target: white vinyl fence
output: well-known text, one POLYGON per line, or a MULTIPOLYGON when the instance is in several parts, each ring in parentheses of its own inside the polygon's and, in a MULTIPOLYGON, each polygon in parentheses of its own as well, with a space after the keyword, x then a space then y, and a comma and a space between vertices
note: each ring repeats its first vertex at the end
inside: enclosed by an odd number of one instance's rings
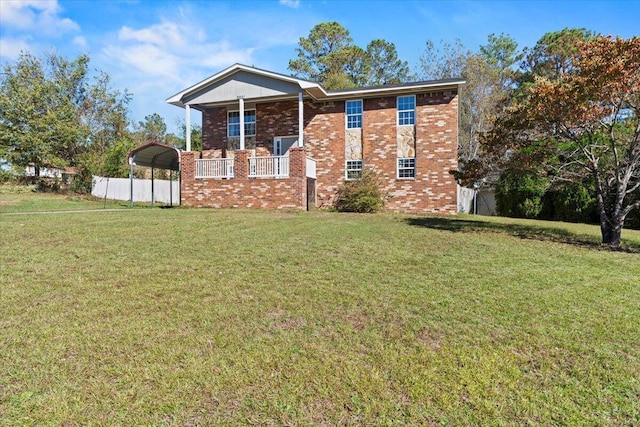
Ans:
POLYGON ((474 189, 458 186, 458 212, 491 216, 496 214, 496 204, 494 191, 490 189, 481 189, 476 192, 474 189))
MULTIPOLYGON (((113 200, 121 200, 126 201, 130 200, 130 191, 131 193, 130 180, 127 178, 113 178, 93 176, 92 183, 92 195, 99 198, 105 198, 113 200)), ((170 194, 170 181, 154 179, 154 201, 162 203, 170 203, 170 195, 173 205, 179 205, 180 190, 179 185, 179 181, 176 180, 171 182, 172 186, 170 194)), ((145 179, 133 179, 133 202, 151 202, 152 197, 151 186, 151 180, 145 179)))

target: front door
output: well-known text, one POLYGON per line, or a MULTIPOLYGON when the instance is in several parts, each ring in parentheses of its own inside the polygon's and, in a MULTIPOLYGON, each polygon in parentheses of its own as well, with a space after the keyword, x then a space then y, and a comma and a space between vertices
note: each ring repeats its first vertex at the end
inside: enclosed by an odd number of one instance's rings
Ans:
POLYGON ((286 137, 274 137, 274 156, 283 156, 288 154, 289 148, 298 142, 298 136, 288 136, 286 137))

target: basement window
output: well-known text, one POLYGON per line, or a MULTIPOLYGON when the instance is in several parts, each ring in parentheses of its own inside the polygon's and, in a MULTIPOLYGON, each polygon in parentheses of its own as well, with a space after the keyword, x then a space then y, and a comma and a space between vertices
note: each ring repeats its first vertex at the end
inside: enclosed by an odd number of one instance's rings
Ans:
POLYGON ((346 180, 356 180, 362 178, 363 160, 347 160, 346 163, 346 180))
POLYGON ((415 179, 415 157, 410 158, 398 158, 397 175, 399 179, 415 179))

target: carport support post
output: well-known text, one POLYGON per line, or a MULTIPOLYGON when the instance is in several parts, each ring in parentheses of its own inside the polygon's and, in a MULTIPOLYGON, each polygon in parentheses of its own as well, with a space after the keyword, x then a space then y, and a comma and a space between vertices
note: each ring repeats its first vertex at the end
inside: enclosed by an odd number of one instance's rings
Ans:
POLYGON ((151 207, 154 207, 154 169, 155 169, 152 165, 151 172, 151 207))
POLYGON ((129 157, 130 173, 130 206, 132 209, 133 205, 133 179, 134 173, 133 175, 134 163, 133 158, 129 157))

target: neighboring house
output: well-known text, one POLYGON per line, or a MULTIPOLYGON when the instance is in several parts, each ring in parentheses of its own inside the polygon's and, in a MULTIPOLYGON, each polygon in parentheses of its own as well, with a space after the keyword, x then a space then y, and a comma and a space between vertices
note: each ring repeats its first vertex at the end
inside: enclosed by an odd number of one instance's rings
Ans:
POLYGON ((187 128, 190 126, 190 108, 202 111, 203 152, 191 152, 189 139, 186 152, 181 153, 182 172, 181 203, 186 206, 307 209, 311 206, 327 207, 333 204, 339 186, 347 180, 357 179, 364 168, 372 168, 380 173, 387 196, 386 207, 393 211, 423 213, 457 213, 457 183, 449 171, 457 168, 458 118, 458 91, 464 80, 453 79, 344 90, 326 90, 316 83, 244 65, 236 64, 169 98, 168 103, 185 108, 187 128))
MULTIPOLYGON (((76 174, 76 169, 73 167, 67 167, 63 169, 54 167, 46 168, 48 167, 40 167, 38 177, 43 178, 60 179, 63 183, 68 184, 73 176, 76 174)), ((36 177, 36 168, 34 164, 30 164, 25 167, 25 176, 32 177, 36 177)))

